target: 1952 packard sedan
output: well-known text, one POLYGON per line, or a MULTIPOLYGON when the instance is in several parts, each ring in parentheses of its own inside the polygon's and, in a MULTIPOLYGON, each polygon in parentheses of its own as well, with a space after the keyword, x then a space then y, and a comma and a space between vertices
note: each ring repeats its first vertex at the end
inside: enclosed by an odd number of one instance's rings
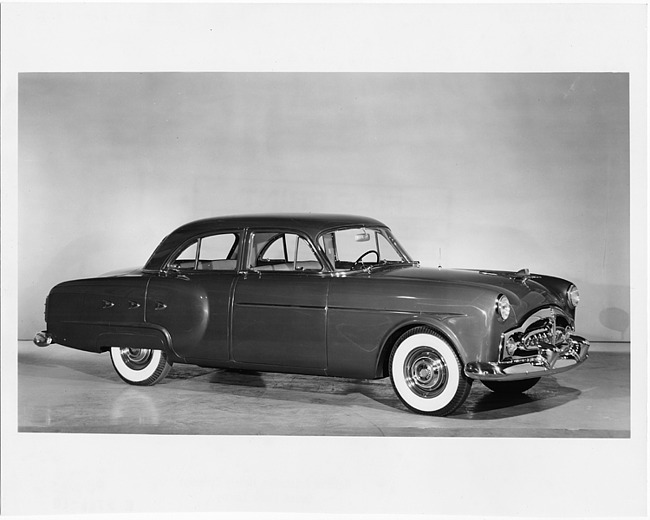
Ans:
POLYGON ((575 309, 579 301, 578 289, 568 281, 523 270, 516 272, 472 271, 422 267, 411 259, 383 223, 367 217, 307 214, 303 215, 253 215, 203 219, 180 227, 163 240, 143 268, 96 278, 68 281, 53 287, 46 301, 47 330, 37 334, 34 341, 39 347, 55 343, 95 353, 109 351, 116 373, 130 385, 151 385, 165 378, 174 362, 214 367, 372 379, 390 377, 397 396, 411 411, 439 416, 450 414, 466 400, 475 379, 496 392, 523 392, 534 386, 541 377, 570 369, 587 359, 589 342, 574 334, 575 309))

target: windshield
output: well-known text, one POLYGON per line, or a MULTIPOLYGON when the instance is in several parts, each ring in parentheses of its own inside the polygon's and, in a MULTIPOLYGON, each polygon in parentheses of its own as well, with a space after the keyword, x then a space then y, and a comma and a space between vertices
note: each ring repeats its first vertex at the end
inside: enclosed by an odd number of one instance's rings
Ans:
POLYGON ((343 271, 359 269, 379 265, 411 263, 411 259, 395 240, 387 229, 379 228, 349 228, 324 233, 319 238, 319 244, 336 271, 343 271))

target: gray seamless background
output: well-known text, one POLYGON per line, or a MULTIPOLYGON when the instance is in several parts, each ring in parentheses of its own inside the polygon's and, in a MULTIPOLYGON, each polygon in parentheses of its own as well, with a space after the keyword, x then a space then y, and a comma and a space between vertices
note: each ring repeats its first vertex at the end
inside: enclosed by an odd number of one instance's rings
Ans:
POLYGON ((569 279, 580 287, 582 300, 578 313, 578 332, 595 341, 629 341, 630 286, 629 179, 629 79, 627 74, 546 73, 542 74, 330 73, 186 73, 26 73, 19 76, 19 338, 30 338, 43 327, 43 302, 51 286, 63 280, 98 275, 121 267, 142 266, 160 240, 180 224, 203 217, 252 212, 322 212, 363 214, 381 219, 391 227, 407 250, 425 265, 516 270, 524 268, 569 279))

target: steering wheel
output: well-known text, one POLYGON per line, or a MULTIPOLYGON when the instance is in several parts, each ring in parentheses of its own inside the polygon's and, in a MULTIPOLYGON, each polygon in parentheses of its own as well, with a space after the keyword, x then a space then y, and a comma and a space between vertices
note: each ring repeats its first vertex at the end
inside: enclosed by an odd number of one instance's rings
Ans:
POLYGON ((368 250, 360 256, 359 257, 354 263, 354 265, 356 265, 360 264, 364 265, 364 263, 362 260, 364 257, 370 254, 375 254, 377 259, 377 264, 380 260, 380 256, 378 251, 374 250, 368 250))

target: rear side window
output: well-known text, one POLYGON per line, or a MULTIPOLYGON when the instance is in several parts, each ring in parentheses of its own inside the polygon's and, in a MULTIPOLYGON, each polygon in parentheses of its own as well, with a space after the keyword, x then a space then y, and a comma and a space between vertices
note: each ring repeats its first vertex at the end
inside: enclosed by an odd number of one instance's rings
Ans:
POLYGON ((169 266, 174 269, 195 271, 234 271, 237 267, 237 261, 239 249, 239 233, 222 233, 220 234, 210 235, 198 238, 182 249, 178 255, 170 262, 169 266))

